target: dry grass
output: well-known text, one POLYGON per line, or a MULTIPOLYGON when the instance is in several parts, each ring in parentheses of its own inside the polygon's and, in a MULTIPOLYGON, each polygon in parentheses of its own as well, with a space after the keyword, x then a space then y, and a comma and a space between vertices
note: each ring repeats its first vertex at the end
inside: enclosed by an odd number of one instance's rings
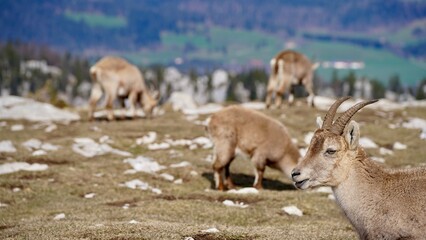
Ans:
MULTIPOLYGON (((50 169, 40 172, 19 172, 0 176, 0 202, 10 205, 0 209, 0 239, 183 239, 190 236, 196 239, 355 239, 357 235, 336 204, 323 193, 298 191, 293 188, 291 182, 278 172, 270 169, 266 171, 265 189, 259 195, 234 195, 212 190, 212 172, 210 163, 204 160, 212 149, 189 150, 183 147, 174 148, 181 156, 171 157, 168 150, 149 151, 146 147, 135 145, 135 139, 144 135, 149 131, 158 132, 158 142, 168 135, 174 139, 185 138, 189 139, 205 135, 204 128, 187 121, 181 113, 168 112, 153 120, 138 119, 113 122, 76 122, 67 126, 61 125, 53 133, 46 133, 41 129, 32 129, 32 123, 22 122, 26 127, 25 131, 11 132, 8 127, 0 128, 0 140, 12 140, 19 151, 14 154, 0 154, 0 163, 19 161, 48 164, 50 169), (130 166, 122 162, 125 157, 112 154, 90 158, 86 158, 73 152, 71 146, 75 137, 88 137, 96 139, 106 134, 114 140, 113 147, 130 152, 135 156, 141 155, 153 158, 163 165, 187 161, 191 163, 190 167, 174 169, 169 168, 162 171, 184 180, 182 185, 174 184, 154 175, 143 173, 123 174, 130 166), (45 156, 34 157, 19 144, 33 137, 63 147, 56 152, 52 152, 45 156), (149 191, 135 190, 119 186, 119 184, 134 179, 139 179, 161 189, 163 193, 158 195, 149 191), (281 208, 293 204, 305 212, 303 217, 290 216, 283 213, 281 208), (227 207, 221 203, 226 199, 248 203, 249 207, 245 209, 227 207), (200 232, 215 226, 221 232, 214 234, 200 232), (65 213, 66 218, 58 221, 52 219, 59 213, 65 213), (85 199, 84 195, 92 192, 97 194, 93 199, 85 199), (99 127, 101 132, 92 131, 93 126, 99 127), (12 188, 21 188, 20 192, 13 192, 12 188), (130 220, 137 220, 138 224, 129 224, 130 220), (190 171, 196 171, 198 175, 192 176, 190 171), (129 209, 121 208, 128 203, 129 209)), ((371 138, 381 146, 388 147, 397 141, 407 144, 408 150, 395 151, 393 156, 385 156, 387 166, 416 166, 424 163, 425 152, 424 141, 419 139, 419 131, 410 129, 389 129, 387 124, 400 122, 410 117, 426 117, 424 109, 409 109, 382 117, 369 110, 362 111, 355 118, 361 124, 361 134, 371 138)), ((315 117, 325 113, 301 106, 276 110, 270 110, 265 113, 278 119, 287 126, 292 136, 298 139, 300 147, 306 147, 303 139, 305 134, 315 130, 315 117)), ((233 178, 239 187, 250 186, 254 180, 252 168, 245 159, 237 158, 231 168, 233 178)), ((377 149, 367 150, 371 155, 380 156, 377 149)))

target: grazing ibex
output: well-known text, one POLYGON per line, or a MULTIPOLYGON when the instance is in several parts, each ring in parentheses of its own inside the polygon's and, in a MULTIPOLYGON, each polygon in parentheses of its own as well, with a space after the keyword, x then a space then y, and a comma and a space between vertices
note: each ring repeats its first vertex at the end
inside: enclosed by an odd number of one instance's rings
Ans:
POLYGON ((300 157, 301 157, 297 147, 293 144, 288 132, 284 125, 277 121, 257 111, 244 108, 240 106, 230 106, 212 115, 207 129, 214 144, 214 161, 213 166, 216 188, 223 191, 226 187, 233 188, 233 184, 231 180, 229 168, 231 163, 235 157, 236 151, 238 149, 249 156, 253 164, 256 169, 254 187, 259 189, 262 188, 262 180, 264 171, 266 166, 272 167, 281 171, 291 178, 291 171, 296 165, 300 157), (224 185, 224 178, 226 178, 226 182, 224 185))
POLYGON ((124 109, 124 102, 125 98, 129 98, 130 108, 134 118, 136 114, 135 105, 139 101, 147 117, 150 117, 154 108, 158 103, 156 94, 152 95, 149 93, 142 75, 138 68, 121 58, 117 57, 107 56, 98 61, 95 65, 90 68, 90 73, 93 83, 93 85, 89 102, 89 118, 93 120, 93 115, 97 103, 102 96, 102 92, 105 92, 106 99, 107 116, 109 120, 114 120, 114 115, 112 109, 115 99, 118 97, 124 109))
POLYGON ((303 85, 309 94, 308 99, 308 103, 312 106, 314 106, 313 77, 313 71, 318 67, 319 63, 313 64, 308 58, 302 54, 292 50, 285 50, 276 55, 271 61, 271 71, 267 89, 266 105, 268 109, 271 104, 273 92, 275 95, 275 103, 276 107, 280 107, 282 103, 282 96, 290 89, 289 98, 289 103, 292 104, 295 96, 293 94, 295 85, 303 85))
POLYGON ((319 128, 314 134, 307 152, 305 156, 291 174, 297 188, 306 189, 321 186, 331 186, 337 202, 343 210, 345 214, 358 233, 360 239, 426 239, 426 168, 398 169, 387 169, 370 160, 363 148, 359 146, 360 129, 357 123, 350 120, 355 113, 366 105, 376 102, 378 100, 360 102, 345 112, 333 123, 333 119, 337 109, 342 102, 349 98, 345 97, 336 101, 330 108, 325 117, 323 123, 319 117, 317 121, 319 128))

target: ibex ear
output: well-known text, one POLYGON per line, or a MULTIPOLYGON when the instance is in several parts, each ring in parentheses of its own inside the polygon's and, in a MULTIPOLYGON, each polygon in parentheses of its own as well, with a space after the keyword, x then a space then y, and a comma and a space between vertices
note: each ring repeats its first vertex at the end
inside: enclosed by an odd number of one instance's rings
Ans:
POLYGON ((353 150, 357 148, 359 144, 360 132, 358 123, 352 120, 349 124, 345 127, 344 134, 345 139, 348 144, 350 149, 353 150))
POLYGON ((319 116, 317 116, 316 121, 318 128, 322 128, 323 122, 322 118, 319 116))

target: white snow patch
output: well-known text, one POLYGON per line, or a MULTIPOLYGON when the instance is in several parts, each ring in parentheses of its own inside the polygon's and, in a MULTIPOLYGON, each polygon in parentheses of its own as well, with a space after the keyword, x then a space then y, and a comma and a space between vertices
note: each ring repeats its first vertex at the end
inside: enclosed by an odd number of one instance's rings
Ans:
POLYGON ((51 124, 47 126, 44 131, 48 133, 52 132, 58 128, 56 124, 51 124))
POLYGON ((244 202, 237 202, 239 201, 234 202, 231 200, 225 200, 224 199, 223 204, 227 206, 232 207, 247 208, 248 206, 249 205, 242 203, 244 202))
POLYGON ((123 156, 131 156, 131 153, 112 148, 112 147, 105 143, 101 144, 96 143, 93 139, 87 138, 75 138, 74 141, 75 142, 72 146, 73 151, 79 154, 89 158, 92 157, 99 155, 103 155, 108 153, 112 153, 123 156))
POLYGON ((84 195, 84 198, 90 199, 95 197, 94 196, 97 194, 93 193, 88 193, 84 195))
POLYGON ((0 202, 0 208, 9 206, 9 204, 4 203, 0 202))
POLYGON ((178 179, 173 182, 175 184, 182 184, 183 182, 183 180, 182 179, 178 179))
POLYGON ((129 224, 137 224, 141 222, 135 220, 131 220, 130 222, 129 220, 129 224))
POLYGON ((266 104, 263 102, 244 102, 246 103, 242 103, 241 106, 249 109, 259 110, 266 109, 266 104))
POLYGON ((310 144, 311 140, 314 135, 314 134, 313 132, 309 132, 305 135, 304 140, 304 142, 308 145, 310 144))
POLYGON ((148 134, 140 138, 138 138, 137 137, 136 142, 138 145, 145 144, 149 144, 154 143, 157 137, 157 133, 152 131, 148 132, 148 134))
POLYGON ((207 158, 204 158, 205 161, 211 163, 213 162, 214 158, 212 154, 210 154, 205 157, 207 158))
POLYGON ((395 142, 393 146, 393 149, 398 150, 402 150, 407 149, 407 145, 403 144, 399 142, 395 142))
POLYGON ((192 170, 191 172, 190 170, 190 175, 193 176, 198 176, 198 173, 196 171, 192 170))
POLYGON ((188 108, 182 110, 183 113, 187 115, 200 115, 211 114, 216 112, 222 109, 223 107, 222 105, 211 103, 201 106, 198 107, 194 109, 188 108))
POLYGON ((247 188, 242 188, 237 190, 235 189, 228 190, 227 193, 238 194, 257 194, 259 193, 258 189, 251 187, 245 187, 247 188))
POLYGON ((194 238, 190 237, 185 237, 184 240, 194 240, 194 238))
POLYGON ((204 149, 208 149, 213 147, 213 143, 212 142, 209 138, 205 137, 198 137, 192 140, 192 142, 196 144, 201 146, 204 149))
POLYGON ((7 122, 5 121, 1 121, 0 123, 0 127, 4 127, 7 126, 7 122))
POLYGON ((0 174, 6 174, 16 172, 21 170, 28 171, 42 171, 47 169, 48 167, 48 165, 44 164, 39 164, 37 163, 31 164, 24 162, 13 162, 11 163, 5 163, 0 165, 0 174))
POLYGON ((167 173, 163 173, 159 175, 159 176, 168 181, 173 181, 174 180, 174 176, 167 173))
POLYGON ((19 192, 22 190, 18 187, 16 187, 12 189, 12 192, 17 193, 15 192, 19 192))
POLYGON ((66 215, 63 213, 59 213, 61 214, 57 214, 53 219, 54 220, 61 220, 66 218, 66 215))
POLYGON ((73 113, 57 108, 50 104, 46 103, 42 103, 31 99, 14 96, 4 96, 0 98, 0 119, 12 119, 16 120, 21 119, 32 121, 63 121, 67 122, 81 120, 78 114, 73 113))
POLYGON ((40 149, 41 150, 37 150, 32 153, 33 156, 40 156, 45 155, 48 153, 44 150, 40 149))
POLYGON ((186 167, 191 165, 189 162, 185 161, 179 163, 173 164, 170 165, 171 168, 175 168, 186 167))
POLYGON ((299 152, 302 157, 306 155, 308 148, 301 148, 300 147, 299 152))
POLYGON ((112 144, 114 142, 109 136, 105 135, 99 138, 99 140, 100 143, 107 143, 112 144))
POLYGON ((385 159, 380 157, 370 157, 371 160, 381 163, 384 163, 385 161, 385 159))
POLYGON ((40 140, 36 139, 33 138, 33 139, 28 140, 23 143, 22 142, 22 146, 24 146, 27 150, 32 151, 40 148, 42 144, 42 142, 40 140))
POLYGON ((123 183, 125 184, 120 184, 120 186, 124 186, 132 189, 149 190, 151 190, 153 193, 160 194, 163 192, 160 189, 149 186, 149 184, 140 180, 136 179, 130 181, 123 183))
POLYGON ((11 131, 20 131, 24 130, 24 126, 21 124, 16 124, 11 126, 11 131))
POLYGON ((298 217, 303 216, 303 212, 300 209, 293 205, 288 206, 284 207, 281 209, 288 214, 291 215, 300 216, 298 217))
POLYGON ((381 147, 379 150, 379 153, 382 155, 393 155, 393 151, 389 149, 381 147))
POLYGON ((46 151, 55 151, 59 149, 61 147, 59 146, 48 143, 44 143, 41 145, 41 149, 45 150, 46 151))
POLYGON ((154 173, 161 170, 165 169, 165 167, 159 164, 154 160, 153 159, 141 156, 136 157, 138 158, 130 158, 123 160, 124 163, 128 163, 132 166, 134 170, 140 172, 140 171, 148 173, 154 173))
POLYGON ((216 233, 220 232, 217 228, 213 227, 214 228, 204 229, 206 230, 201 230, 201 232, 206 233, 216 233))
POLYGON ((328 197, 328 199, 333 200, 333 201, 337 199, 335 198, 334 194, 329 194, 328 197))
POLYGON ((149 144, 148 147, 149 150, 162 150, 170 148, 170 144, 168 143, 151 143, 153 144, 149 144))
POLYGON ((378 146, 374 141, 369 138, 365 137, 361 137, 359 140, 359 143, 362 147, 367 148, 378 148, 378 146))
POLYGON ((14 147, 12 142, 9 140, 3 140, 5 141, 0 141, 0 152, 5 152, 12 153, 16 152, 16 148, 14 147))
POLYGON ((332 191, 331 187, 326 187, 322 186, 324 187, 320 187, 316 189, 316 192, 325 193, 330 193, 328 194, 332 193, 332 191))

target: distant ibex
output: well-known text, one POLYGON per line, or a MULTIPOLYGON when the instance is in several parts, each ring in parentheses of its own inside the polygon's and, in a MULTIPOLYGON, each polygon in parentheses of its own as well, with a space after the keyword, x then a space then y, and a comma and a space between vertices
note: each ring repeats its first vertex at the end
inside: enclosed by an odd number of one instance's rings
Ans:
POLYGON ((285 50, 276 55, 271 61, 271 72, 267 88, 266 106, 269 108, 271 104, 273 92, 275 95, 275 103, 276 107, 280 107, 282 103, 282 96, 290 89, 289 98, 289 103, 292 104, 295 96, 293 94, 295 85, 303 85, 309 94, 308 101, 311 106, 314 106, 313 77, 313 71, 318 67, 319 63, 313 64, 308 58, 302 54, 292 50, 285 50))
POLYGON ((319 128, 314 134, 307 152, 305 156, 291 174, 297 188, 306 189, 321 186, 331 186, 337 202, 358 233, 360 239, 426 239, 426 168, 398 169, 386 169, 369 159, 365 151, 359 145, 360 130, 358 124, 354 121, 349 122, 354 114, 363 107, 378 100, 362 102, 357 104, 345 112, 333 123, 333 119, 337 109, 349 97, 345 97, 336 101, 330 108, 325 117, 323 123, 319 117, 317 121, 319 128))
POLYGON ((119 98, 122 106, 124 109, 124 102, 125 98, 129 98, 130 108, 133 116, 136 116, 135 103, 140 102, 146 116, 150 117, 154 108, 157 104, 157 94, 151 95, 148 90, 142 75, 138 68, 121 58, 117 57, 107 56, 98 61, 95 65, 90 68, 90 73, 93 83, 93 85, 89 102, 89 118, 93 120, 93 115, 97 103, 102 96, 102 92, 105 92, 106 96, 106 106, 108 113, 107 117, 110 121, 114 119, 114 115, 112 110, 113 104, 116 98, 119 98))
POLYGON ((212 115, 207 129, 214 144, 214 151, 215 157, 213 166, 216 188, 220 190, 227 188, 233 188, 233 184, 230 177, 229 167, 235 156, 237 149, 248 155, 256 169, 255 174, 254 188, 262 188, 262 184, 263 174, 266 166, 272 167, 281 171, 291 178, 291 171, 296 165, 301 156, 297 148, 293 143, 285 127, 279 122, 259 112, 238 106, 230 106, 212 115), (226 178, 226 184, 224 184, 224 178, 226 178))

